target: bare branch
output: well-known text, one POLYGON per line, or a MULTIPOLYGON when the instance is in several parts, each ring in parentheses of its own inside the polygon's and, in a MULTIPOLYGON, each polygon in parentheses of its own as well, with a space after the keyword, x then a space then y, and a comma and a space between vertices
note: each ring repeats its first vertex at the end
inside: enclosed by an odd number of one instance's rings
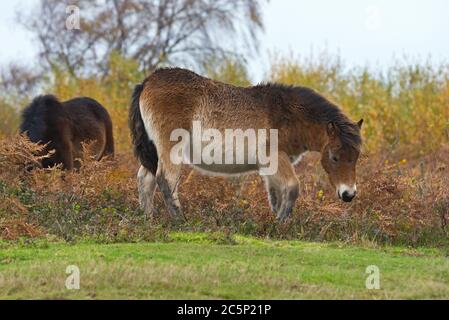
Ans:
POLYGON ((74 75, 108 73, 108 58, 113 51, 117 52, 126 58, 132 58, 138 61, 142 70, 149 71, 161 64, 181 64, 188 61, 200 66, 204 57, 225 52, 243 53, 254 52, 257 48, 257 37, 263 26, 260 10, 262 0, 115 0, 111 1, 91 0, 64 1, 56 0, 41 0, 37 9, 29 16, 21 16, 19 20, 30 31, 34 33, 40 47, 40 57, 45 64, 62 68, 74 75), (80 8, 81 20, 81 30, 66 30, 65 23, 67 18, 66 6, 73 3, 80 8))

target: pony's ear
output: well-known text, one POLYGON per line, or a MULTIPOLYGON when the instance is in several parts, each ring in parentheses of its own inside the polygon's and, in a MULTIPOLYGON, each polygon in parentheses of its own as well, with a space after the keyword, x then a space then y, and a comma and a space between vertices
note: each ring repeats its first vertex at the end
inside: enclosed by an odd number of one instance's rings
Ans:
POLYGON ((330 138, 335 138, 337 136, 338 130, 338 129, 333 122, 329 122, 327 125, 327 133, 330 138))
POLYGON ((362 130, 362 126, 364 122, 364 119, 361 119, 357 124, 360 130, 361 128, 362 130))

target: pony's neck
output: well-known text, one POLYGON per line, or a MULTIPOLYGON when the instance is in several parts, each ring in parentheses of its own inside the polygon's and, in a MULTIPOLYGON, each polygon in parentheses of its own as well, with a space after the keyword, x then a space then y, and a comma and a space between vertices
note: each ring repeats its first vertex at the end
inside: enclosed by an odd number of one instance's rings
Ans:
POLYGON ((319 123, 315 125, 314 125, 312 129, 313 130, 308 130, 304 137, 304 141, 307 151, 312 151, 321 153, 325 146, 328 144, 329 140, 326 129, 326 125, 319 123))

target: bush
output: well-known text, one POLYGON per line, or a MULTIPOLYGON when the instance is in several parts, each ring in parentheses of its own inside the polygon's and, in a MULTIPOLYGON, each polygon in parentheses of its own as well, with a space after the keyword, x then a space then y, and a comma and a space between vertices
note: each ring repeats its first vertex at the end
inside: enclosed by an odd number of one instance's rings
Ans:
POLYGON ((328 241, 362 242, 411 245, 447 245, 449 232, 449 179, 447 163, 449 148, 444 148, 437 153, 415 161, 391 163, 378 156, 362 159, 359 178, 360 196, 351 204, 345 204, 336 200, 332 189, 328 184, 326 175, 320 167, 318 155, 309 155, 297 169, 302 191, 291 220, 285 224, 278 224, 270 210, 264 185, 259 176, 251 176, 235 179, 203 176, 185 167, 180 183, 180 196, 187 222, 181 225, 172 225, 167 219, 168 215, 158 192, 156 196, 157 217, 153 219, 144 215, 138 208, 135 174, 138 165, 129 153, 120 153, 114 161, 95 162, 86 158, 80 172, 64 172, 58 169, 27 171, 25 163, 33 162, 29 158, 36 146, 18 137, 13 141, 0 142, 0 238, 11 239, 51 235, 66 240, 94 239, 103 242, 168 240, 168 231, 199 231, 229 234, 237 233, 264 238, 328 241))

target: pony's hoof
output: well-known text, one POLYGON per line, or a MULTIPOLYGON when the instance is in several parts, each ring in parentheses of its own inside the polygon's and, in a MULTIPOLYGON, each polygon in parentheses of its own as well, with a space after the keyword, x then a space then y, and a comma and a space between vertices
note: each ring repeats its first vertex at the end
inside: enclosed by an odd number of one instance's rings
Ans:
POLYGON ((172 222, 178 225, 182 224, 186 222, 187 222, 187 220, 185 216, 183 215, 185 214, 179 213, 181 214, 173 215, 171 219, 172 219, 172 222))
POLYGON ((276 218, 276 222, 281 224, 286 222, 288 220, 289 216, 277 216, 276 218))

